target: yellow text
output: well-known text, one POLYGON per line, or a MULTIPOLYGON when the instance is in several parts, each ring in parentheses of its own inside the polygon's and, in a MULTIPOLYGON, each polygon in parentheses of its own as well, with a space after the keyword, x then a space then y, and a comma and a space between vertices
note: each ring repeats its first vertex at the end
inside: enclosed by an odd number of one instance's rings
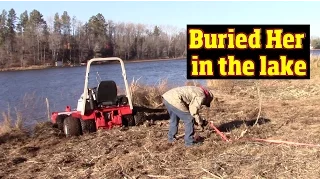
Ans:
POLYGON ((221 77, 222 76, 254 76, 255 72, 254 71, 255 65, 253 60, 247 60, 241 61, 237 59, 236 60, 234 56, 228 56, 228 58, 222 57, 218 60, 219 69, 221 77))
POLYGON ((213 64, 211 60, 199 60, 199 57, 197 56, 192 56, 191 58, 192 70, 191 75, 193 76, 213 75, 213 64))
POLYGON ((262 48, 261 41, 261 30, 262 29, 258 28, 253 29, 253 33, 251 33, 248 35, 244 33, 235 33, 235 29, 229 28, 227 32, 225 33, 212 33, 214 34, 205 33, 200 29, 189 29, 190 40, 189 45, 189 49, 200 49, 204 47, 206 49, 226 49, 224 48, 233 49, 245 49, 249 48, 254 49, 258 49, 262 48))
POLYGON ((267 56, 260 56, 260 60, 261 64, 260 73, 261 76, 280 76, 278 75, 285 76, 306 76, 307 70, 307 65, 305 60, 299 60, 287 59, 287 56, 283 55, 284 56, 280 56, 280 60, 267 60, 267 56))
POLYGON ((283 49, 281 48, 288 49, 301 49, 303 48, 302 39, 306 38, 305 33, 295 33, 297 34, 289 33, 284 33, 283 35, 283 30, 281 29, 269 29, 267 30, 266 31, 266 44, 265 48, 268 49, 283 49))

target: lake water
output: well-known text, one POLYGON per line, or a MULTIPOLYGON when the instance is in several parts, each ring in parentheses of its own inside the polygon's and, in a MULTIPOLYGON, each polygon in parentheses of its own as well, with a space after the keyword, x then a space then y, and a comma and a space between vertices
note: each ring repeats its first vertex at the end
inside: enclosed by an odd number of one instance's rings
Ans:
MULTIPOLYGON (((21 113, 23 118, 25 119, 26 125, 30 125, 40 121, 46 120, 47 116, 47 111, 45 98, 48 98, 50 107, 50 111, 63 111, 66 105, 71 105, 71 108, 76 108, 77 101, 83 90, 85 72, 86 68, 84 65, 79 67, 67 68, 57 68, 38 70, 7 72, 0 72, 0 82, 1 86, 0 91, 0 112, 7 111, 9 106, 11 110, 12 118, 15 119, 15 109, 21 113)), ((127 80, 130 84, 134 77, 136 79, 140 78, 139 82, 150 85, 156 84, 162 79, 167 79, 169 84, 173 85, 183 85, 186 80, 186 60, 170 60, 168 61, 142 62, 136 63, 126 63, 127 80)), ((92 66, 89 85, 92 87, 97 85, 97 71, 102 79, 113 79, 120 87, 124 88, 124 83, 122 78, 121 69, 119 64, 110 64, 108 65, 98 65, 92 66)), ((316 55, 314 54, 320 55, 320 50, 312 50, 311 54, 316 55)))
POLYGON ((320 55, 320 49, 314 49, 316 50, 311 50, 310 53, 312 55, 320 55))
MULTIPOLYGON (((27 126, 47 118, 47 111, 45 98, 48 98, 50 107, 50 111, 59 111, 64 110, 66 105, 71 105, 71 108, 76 108, 77 101, 83 91, 84 81, 86 66, 79 66, 81 67, 63 68, 57 68, 38 70, 7 72, 0 72, 0 82, 1 86, 0 91, 0 111, 7 111, 9 105, 12 116, 15 116, 15 108, 21 112, 23 117, 27 119, 27 126)), ((182 85, 186 82, 186 60, 170 60, 168 61, 142 62, 136 63, 126 63, 125 66, 129 85, 133 79, 139 79, 140 83, 151 85, 157 84, 162 79, 167 79, 169 84, 182 85)), ((124 83, 120 64, 110 64, 106 65, 92 65, 89 81, 89 86, 92 87, 98 85, 97 77, 105 80, 108 79, 114 80, 121 88, 124 88, 124 83)))

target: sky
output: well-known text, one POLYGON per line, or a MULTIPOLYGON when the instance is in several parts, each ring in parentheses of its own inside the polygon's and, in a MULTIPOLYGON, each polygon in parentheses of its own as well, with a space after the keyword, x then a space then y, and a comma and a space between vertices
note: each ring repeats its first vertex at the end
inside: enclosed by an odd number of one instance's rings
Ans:
POLYGON ((170 25, 185 29, 187 24, 310 24, 311 28, 310 32, 312 36, 320 36, 320 20, 319 12, 320 2, 312 1, 294 1, 290 2, 286 1, 231 1, 188 1, 184 2, 180 1, 118 1, 80 1, 78 2, 72 1, 7 1, 0 1, 0 8, 8 10, 14 8, 18 16, 25 10, 29 12, 35 9, 41 12, 45 18, 52 17, 57 11, 60 15, 66 10, 70 16, 76 16, 78 20, 88 21, 90 17, 99 13, 103 14, 106 20, 113 20, 117 22, 127 22, 140 23, 154 25, 170 25))

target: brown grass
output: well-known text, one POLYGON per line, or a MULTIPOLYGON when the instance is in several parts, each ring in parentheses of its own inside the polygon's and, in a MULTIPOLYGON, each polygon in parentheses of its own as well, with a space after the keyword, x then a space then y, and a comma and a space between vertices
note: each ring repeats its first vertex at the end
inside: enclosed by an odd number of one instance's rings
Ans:
MULTIPOLYGON (((216 98, 208 112, 202 109, 201 114, 209 120, 213 120, 216 126, 235 142, 231 143, 223 142, 220 137, 208 129, 203 132, 197 130, 197 134, 206 138, 203 146, 191 148, 185 148, 182 137, 173 145, 167 144, 168 121, 159 119, 153 125, 132 127, 125 131, 117 128, 110 130, 102 130, 92 134, 73 138, 66 138, 49 123, 39 124, 35 129, 35 133, 32 137, 22 138, 16 137, 0 141, 0 178, 143 178, 147 179, 152 178, 223 178, 232 179, 265 178, 269 179, 282 178, 301 178, 315 179, 320 177, 319 162, 319 148, 303 147, 241 141, 242 138, 265 138, 306 143, 320 144, 320 87, 318 59, 313 58, 312 76, 310 80, 281 80, 235 81, 233 86, 231 82, 216 81, 214 86, 216 98), (261 107, 260 117, 257 125, 253 126, 259 113, 261 107), (260 89, 260 96, 256 90, 260 89)), ((164 80, 151 87, 144 86, 135 81, 131 84, 135 104, 157 107, 161 103, 158 98, 160 94, 170 88, 164 80)), ((183 122, 179 126, 179 134, 183 133, 183 122)), ((194 83, 190 81, 186 84, 194 83)))
MULTIPOLYGON (((309 89, 304 87, 307 86, 313 86, 315 81, 317 81, 320 75, 320 56, 311 56, 310 64, 311 78, 310 80, 240 80, 233 79, 229 80, 208 80, 207 82, 207 86, 217 91, 222 91, 225 93, 236 94, 240 95, 249 93, 246 91, 250 91, 254 92, 256 91, 255 82, 259 81, 260 87, 261 85, 263 90, 264 86, 266 88, 280 87, 279 91, 285 92, 285 89, 292 89, 292 91, 295 91, 296 89, 297 93, 309 94, 299 90, 299 93, 297 87, 303 87, 303 89, 309 89)), ((311 88, 318 88, 318 86, 314 86, 316 87, 308 87, 311 88)))
POLYGON ((0 72, 3 71, 17 71, 26 70, 30 70, 43 69, 52 67, 53 66, 39 65, 31 65, 33 66, 22 67, 18 67, 6 68, 2 68, 1 67, 0 72))
MULTIPOLYGON (((140 84, 138 78, 136 81, 134 78, 130 85, 130 89, 132 93, 133 100, 133 104, 137 106, 139 106, 151 108, 156 108, 163 107, 162 99, 161 96, 172 87, 168 85, 168 83, 167 79, 161 79, 159 82, 152 86, 148 85, 140 84)), ((184 85, 191 86, 200 86, 201 84, 197 81, 193 81, 187 80, 184 85)))
POLYGON ((42 109, 44 112, 42 117, 41 117, 43 121, 46 118, 42 118, 45 117, 50 117, 49 100, 46 98, 42 98, 36 97, 35 93, 26 93, 20 103, 17 103, 18 107, 17 106, 11 107, 8 103, 8 107, 7 110, 2 112, 2 119, 0 125, 0 135, 2 134, 11 133, 9 132, 14 131, 16 132, 20 131, 22 132, 26 130, 24 125, 27 120, 32 120, 29 118, 35 116, 31 113, 36 112, 41 108, 38 107, 43 107, 43 104, 46 104, 46 108, 42 109), (14 112, 11 111, 14 110, 14 112))
MULTIPOLYGON (((41 69, 52 68, 56 66, 48 65, 29 65, 31 66, 19 67, 2 68, 0 68, 0 72, 5 71, 15 71, 30 70, 34 70, 41 69)), ((165 61, 178 60, 182 60, 186 58, 166 58, 164 59, 155 59, 139 60, 133 60, 125 61, 125 63, 137 63, 148 62, 165 61)), ((67 67, 69 67, 68 65, 67 67)))
POLYGON ((6 112, 2 112, 3 121, 2 122, 0 125, 0 135, 2 134, 11 132, 13 130, 22 130, 22 124, 23 122, 21 112, 18 111, 17 108, 15 108, 16 118, 15 120, 12 119, 10 111, 10 109, 12 108, 8 107, 8 111, 6 112))
POLYGON ((133 80, 131 84, 130 85, 130 89, 132 93, 133 100, 133 104, 137 106, 141 106, 151 108, 158 108, 164 105, 162 103, 161 95, 169 89, 168 84, 166 79, 161 80, 158 84, 152 86, 148 86, 141 84, 138 83, 139 79, 137 80, 133 80))

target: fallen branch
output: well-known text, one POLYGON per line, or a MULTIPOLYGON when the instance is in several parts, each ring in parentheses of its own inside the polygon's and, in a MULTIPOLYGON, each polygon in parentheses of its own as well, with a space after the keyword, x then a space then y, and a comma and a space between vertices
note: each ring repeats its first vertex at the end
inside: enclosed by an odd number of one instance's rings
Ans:
POLYGON ((169 170, 167 171, 176 170, 193 170, 196 168, 164 168, 164 170, 169 170))
MULTIPOLYGON (((235 141, 241 141, 258 142, 266 142, 278 144, 285 144, 290 145, 303 146, 316 147, 320 147, 320 144, 313 144, 303 143, 287 141, 278 140, 266 139, 253 138, 249 139, 246 138, 242 139, 238 139, 235 141)), ((227 142, 233 142, 227 138, 226 137, 226 136, 215 127, 212 121, 210 121, 210 127, 215 130, 218 135, 220 135, 223 140, 227 142)))
POLYGON ((28 162, 31 163, 41 163, 37 161, 27 161, 28 164, 28 162))
POLYGON ((241 132, 240 136, 237 138, 236 137, 237 140, 243 137, 248 130, 249 129, 245 129, 245 130, 241 132))
POLYGON ((180 135, 177 135, 176 138, 177 139, 181 138, 185 136, 185 133, 184 133, 180 135))
POLYGON ((123 172, 120 173, 124 176, 124 177, 130 179, 134 179, 132 177, 123 172))
POLYGON ((171 179, 171 177, 169 176, 155 175, 147 175, 148 177, 155 178, 166 178, 171 179))
POLYGON ((154 159, 154 155, 144 146, 143 146, 146 151, 148 152, 152 159, 153 157, 154 159))
POLYGON ((201 168, 203 171, 211 175, 212 177, 217 178, 222 178, 214 174, 203 168, 201 168))
POLYGON ((92 157, 92 158, 89 162, 90 164, 93 160, 101 158, 102 156, 101 154, 100 156, 92 157))
POLYGON ((46 102, 47 112, 48 121, 50 121, 50 109, 49 102, 48 98, 46 98, 46 102))
POLYGON ((255 122, 253 126, 255 126, 257 124, 260 117, 261 111, 261 100, 260 89, 260 85, 259 87, 258 83, 255 82, 256 87, 257 89, 259 101, 259 109, 257 117, 255 122))
POLYGON ((260 142, 267 142, 277 144, 283 144, 292 145, 301 146, 316 147, 320 147, 320 144, 314 144, 302 143, 287 141, 278 140, 266 139, 253 138, 251 139, 241 139, 245 141, 260 142))

